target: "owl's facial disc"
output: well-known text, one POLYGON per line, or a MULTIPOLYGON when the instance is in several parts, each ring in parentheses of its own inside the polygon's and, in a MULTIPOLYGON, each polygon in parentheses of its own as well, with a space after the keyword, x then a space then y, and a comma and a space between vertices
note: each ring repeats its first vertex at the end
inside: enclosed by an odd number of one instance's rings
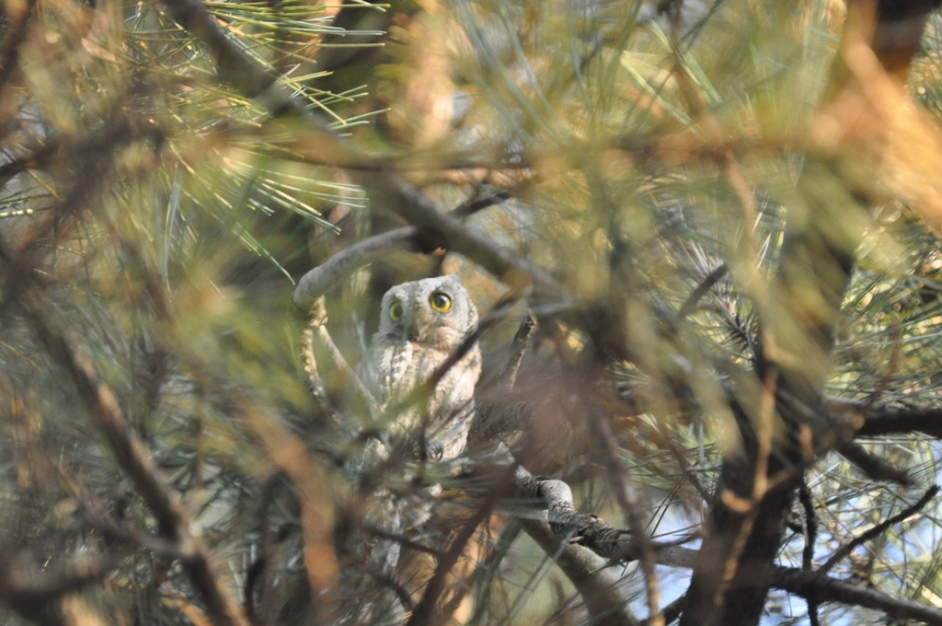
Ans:
POLYGON ((393 323, 390 331, 389 336, 398 340, 402 340, 415 341, 418 337, 418 330, 416 324, 415 315, 405 310, 405 305, 401 299, 393 297, 388 306, 387 313, 389 320, 393 323))

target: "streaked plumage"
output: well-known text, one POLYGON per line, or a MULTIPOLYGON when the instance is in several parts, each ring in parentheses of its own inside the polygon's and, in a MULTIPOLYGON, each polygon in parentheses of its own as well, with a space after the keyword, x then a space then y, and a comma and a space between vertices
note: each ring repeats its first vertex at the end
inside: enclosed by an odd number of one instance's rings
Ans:
POLYGON ((373 337, 369 351, 357 371, 365 385, 373 394, 385 423, 378 426, 388 428, 391 442, 395 446, 407 439, 420 443, 423 438, 431 460, 449 460, 459 455, 464 447, 474 410, 474 389, 480 375, 481 363, 480 348, 476 345, 444 375, 425 400, 402 406, 414 390, 432 377, 434 373, 476 328, 478 313, 459 277, 449 275, 400 284, 391 288, 383 297, 380 327, 373 337))

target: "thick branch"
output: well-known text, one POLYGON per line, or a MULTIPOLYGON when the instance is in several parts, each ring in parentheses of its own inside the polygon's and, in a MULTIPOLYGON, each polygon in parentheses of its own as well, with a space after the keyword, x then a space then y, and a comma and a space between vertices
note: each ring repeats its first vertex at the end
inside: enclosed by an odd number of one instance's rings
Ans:
POLYGON ((864 417, 863 424, 855 434, 866 437, 897 434, 908 434, 920 432, 935 438, 942 438, 942 409, 936 408, 895 409, 884 407, 871 409, 864 417))
POLYGON ((812 572, 805 572, 795 568, 773 567, 769 581, 771 587, 791 592, 805 598, 813 598, 820 603, 831 602, 883 611, 889 618, 921 620, 929 624, 942 624, 942 611, 931 606, 905 599, 892 596, 874 589, 812 572))
MULTIPOLYGON (((573 507, 571 492, 563 481, 537 479, 521 468, 513 478, 517 497, 539 502, 547 511, 549 525, 532 524, 526 528, 538 543, 548 551, 562 541, 569 541, 571 545, 566 550, 579 547, 587 549, 575 553, 566 564, 558 563, 571 578, 596 573, 602 564, 621 564, 637 559, 641 548, 629 532, 615 528, 595 516, 580 513, 573 507), (596 557, 586 555, 586 551, 591 551, 596 557)), ((897 597, 866 587, 827 576, 824 572, 810 572, 795 568, 773 566, 769 568, 766 580, 769 587, 784 590, 820 603, 831 602, 883 611, 889 617, 899 619, 918 619, 933 624, 942 624, 942 611, 933 607, 897 597)), ((674 543, 652 542, 656 562, 661 565, 686 569, 694 568, 698 560, 698 552, 674 543)), ((606 589, 596 580, 586 593, 597 593, 606 589)))
POLYGON ((512 480, 515 497, 532 502, 538 502, 546 510, 550 522, 528 518, 521 519, 524 529, 547 554, 555 557, 555 562, 578 590, 594 623, 606 626, 638 624, 617 587, 618 577, 605 566, 613 561, 603 553, 609 548, 637 551, 635 547, 627 548, 618 541, 606 541, 603 537, 618 538, 624 534, 620 531, 591 524, 592 516, 580 516, 572 506, 571 493, 562 481, 541 481, 522 468, 517 468, 512 480), (592 529, 587 532, 574 531, 569 521, 575 521, 575 528, 592 529), (582 545, 573 545, 572 540, 578 536, 582 545))
POLYGON ((299 281, 292 296, 292 301, 297 310, 306 314, 313 308, 318 298, 324 295, 329 288, 348 277, 367 264, 383 258, 394 252, 401 251, 417 252, 423 249, 419 229, 413 226, 407 226, 369 237, 345 248, 320 265, 308 271, 299 281))

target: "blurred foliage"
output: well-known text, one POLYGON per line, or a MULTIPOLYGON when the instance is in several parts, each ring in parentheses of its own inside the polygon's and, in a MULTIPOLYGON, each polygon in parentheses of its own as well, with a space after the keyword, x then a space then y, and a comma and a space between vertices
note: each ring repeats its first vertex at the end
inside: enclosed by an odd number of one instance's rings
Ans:
MULTIPOLYGON (((834 0, 686 2, 676 20, 657 13, 655 3, 603 0, 469 0, 337 4, 281 0, 203 3, 243 53, 270 70, 310 111, 447 208, 495 189, 507 189, 511 199, 473 215, 467 223, 553 273, 576 303, 535 303, 561 311, 541 327, 522 368, 520 395, 541 405, 521 439, 537 471, 563 478, 574 487, 578 508, 626 527, 589 414, 601 413, 612 425, 617 462, 640 492, 649 531, 662 539, 699 529, 706 506, 696 483, 710 491, 724 453, 734 454, 738 435, 723 386, 743 381, 756 359, 758 308, 766 304, 816 105, 828 77, 844 15, 834 0), (724 263, 729 269, 681 320, 678 313, 706 278, 724 263), (635 415, 613 399, 630 395, 642 397, 647 411, 635 415), (337 57, 346 36, 366 54, 337 57), (688 398, 676 395, 676 378, 689 385, 688 398)), ((300 506, 259 431, 233 398, 248 397, 310 446, 333 494, 349 494, 350 480, 336 459, 349 453, 308 395, 300 358, 300 329, 287 313, 292 289, 302 273, 377 229, 400 223, 359 189, 351 172, 286 148, 285 126, 273 125, 263 97, 253 101, 155 1, 6 0, 0 26, 4 58, 0 70, 0 223, 5 244, 34 267, 3 261, 0 303, 0 546, 39 571, 65 570, 84 557, 115 556, 116 568, 80 596, 103 623, 201 623, 203 609, 179 564, 101 526, 101 515, 144 533, 155 533, 155 521, 110 453, 71 382, 37 336, 18 299, 31 284, 53 324, 90 356, 157 466, 197 520, 224 582, 240 600, 260 556, 269 554, 267 587, 255 590, 255 603, 286 624, 303 581, 300 506)), ((942 392, 942 240, 903 199, 891 199, 863 219, 867 232, 845 305, 827 393, 848 400, 896 407, 935 406, 942 392)), ((468 548, 455 618, 473 624, 582 623, 587 617, 580 598, 546 553, 522 535, 512 509, 494 516, 468 548)), ((806 475, 818 514, 817 558, 823 560, 856 532, 897 512, 937 480, 938 442, 917 433, 865 441, 866 447, 910 473, 913 489, 876 483, 835 453, 826 454, 806 475)), ((935 503, 836 566, 838 577, 860 574, 886 592, 939 605, 942 592, 939 509, 935 503)), ((365 269, 329 294, 330 324, 351 364, 370 335, 376 299, 365 269)), ((434 271, 462 272, 483 313, 504 294, 504 286, 466 258, 451 252, 419 261, 403 253, 375 266, 401 282, 434 271)), ((934 16, 911 75, 911 90, 934 121, 942 111, 940 20, 934 16)), ((520 311, 484 334, 485 378, 501 370, 520 311)), ((440 543, 473 506, 454 496, 438 527, 419 539, 440 543)), ((779 594, 769 606, 769 623, 802 622, 806 604, 779 594)), ((634 565, 619 572, 620 589, 643 614, 643 579, 634 565)), ((879 621, 861 608, 823 605, 823 623, 879 621)), ((801 564, 800 510, 779 558, 786 565, 801 564)), ((679 570, 658 569, 667 601, 683 592, 686 578, 679 570)), ((429 577, 431 566, 414 556, 416 578, 429 577)))

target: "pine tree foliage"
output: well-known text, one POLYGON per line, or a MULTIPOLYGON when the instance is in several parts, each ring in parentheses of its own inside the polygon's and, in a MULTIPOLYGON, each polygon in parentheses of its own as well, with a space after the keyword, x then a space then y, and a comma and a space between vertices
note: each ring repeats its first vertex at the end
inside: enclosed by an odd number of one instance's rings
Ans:
POLYGON ((937 483, 942 391, 942 261, 940 20, 933 1, 755 1, 507 0, 319 3, 182 0, 3 0, 0 22, 0 601, 4 622, 51 624, 577 624, 942 623, 937 483), (469 448, 459 461, 438 463, 410 453, 392 454, 377 472, 362 472, 364 451, 389 439, 390 414, 374 418, 352 372, 376 324, 378 298, 392 284, 440 273, 461 273, 478 306, 485 362, 469 448), (423 516, 395 533, 374 520, 388 497, 415 503, 423 516), (403 554, 394 568, 375 568, 378 551, 395 543, 403 554))

